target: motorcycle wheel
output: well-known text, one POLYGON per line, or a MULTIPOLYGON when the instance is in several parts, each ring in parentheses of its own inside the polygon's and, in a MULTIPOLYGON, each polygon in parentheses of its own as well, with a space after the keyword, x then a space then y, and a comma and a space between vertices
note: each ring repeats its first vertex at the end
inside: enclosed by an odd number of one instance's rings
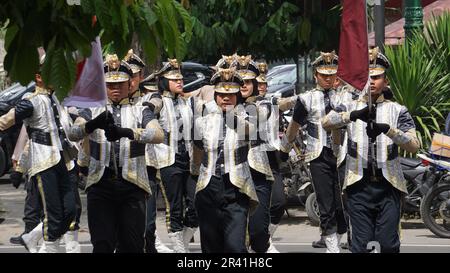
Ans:
POLYGON ((316 194, 315 193, 311 193, 308 197, 306 201, 305 208, 307 214, 312 226, 319 226, 320 222, 320 215, 316 198, 316 194))
POLYGON ((443 238, 450 238, 450 184, 437 184, 428 192, 424 198, 421 203, 420 210, 423 222, 424 222, 425 226, 429 229, 436 235, 443 238))
POLYGON ((307 177, 302 177, 298 179, 300 180, 299 185, 303 186, 304 185, 308 183, 311 183, 307 187, 301 190, 299 190, 297 196, 302 206, 306 206, 307 199, 314 191, 312 187, 311 180, 307 177))

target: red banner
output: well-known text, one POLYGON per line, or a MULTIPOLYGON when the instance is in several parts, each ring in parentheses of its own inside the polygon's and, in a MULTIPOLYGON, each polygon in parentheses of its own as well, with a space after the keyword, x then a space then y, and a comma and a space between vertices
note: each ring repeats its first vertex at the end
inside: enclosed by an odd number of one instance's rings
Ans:
POLYGON ((339 52, 339 62, 337 74, 338 77, 358 90, 362 91, 368 81, 369 73, 368 69, 369 65, 368 46, 368 38, 366 12, 366 0, 343 0, 343 11, 342 15, 339 52))
POLYGON ((103 61, 100 40, 98 36, 95 41, 91 43, 92 47, 92 55, 81 62, 77 64, 77 81, 74 87, 63 102, 63 106, 73 106, 81 108, 105 106, 107 101, 106 85, 104 76, 103 65, 103 61))

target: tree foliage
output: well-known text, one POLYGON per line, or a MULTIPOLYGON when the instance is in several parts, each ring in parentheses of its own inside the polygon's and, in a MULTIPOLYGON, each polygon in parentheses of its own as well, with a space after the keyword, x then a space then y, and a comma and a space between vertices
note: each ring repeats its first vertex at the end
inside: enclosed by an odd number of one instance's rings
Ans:
POLYGON ((152 1, 134 0, 81 0, 81 5, 68 5, 66 0, 41 0, 37 1, 21 0, 1 0, 0 11, 0 25, 6 27, 5 42, 5 48, 7 52, 4 62, 4 66, 12 80, 25 84, 34 79, 34 74, 39 68, 39 58, 37 48, 43 46, 47 55, 42 71, 43 78, 46 84, 51 85, 59 92, 66 93, 73 85, 75 80, 76 58, 76 51, 79 57, 90 57, 91 50, 90 43, 100 34, 102 43, 123 58, 131 44, 134 35, 136 34, 144 51, 147 62, 151 62, 155 60, 161 49, 170 57, 175 57, 182 59, 186 53, 186 45, 191 38, 193 24, 190 16, 180 3, 175 0, 156 0, 152 1), (92 19, 95 14, 97 21, 94 25, 92 19))
POLYGON ((391 88, 397 101, 401 104, 406 106, 415 120, 416 125, 419 138, 423 147, 426 148, 431 141, 434 132, 440 132, 443 128, 444 121, 446 116, 450 110, 450 72, 449 68, 450 52, 450 13, 447 12, 439 17, 434 18, 425 24, 425 32, 418 31, 414 33, 412 38, 408 40, 403 44, 399 46, 386 47, 385 51, 388 58, 391 62, 391 67, 387 73, 390 83, 391 88))
POLYGON ((269 61, 295 57, 299 54, 304 54, 314 49, 325 50, 337 49, 339 30, 340 10, 336 7, 329 10, 322 10, 314 13, 305 11, 303 7, 304 1, 254 0, 226 0, 222 1, 212 0, 191 0, 188 5, 193 19, 193 35, 189 47, 188 57, 205 63, 214 63, 221 54, 231 54, 235 52, 242 54, 250 53, 259 58, 264 58, 269 61))

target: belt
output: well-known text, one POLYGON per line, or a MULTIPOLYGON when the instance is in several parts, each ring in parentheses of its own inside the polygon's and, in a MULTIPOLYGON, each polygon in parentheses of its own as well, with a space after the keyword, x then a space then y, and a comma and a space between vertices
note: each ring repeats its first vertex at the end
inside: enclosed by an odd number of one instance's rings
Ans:
POLYGON ((250 146, 253 148, 258 146, 264 144, 264 140, 263 142, 259 137, 259 135, 257 140, 251 140, 250 142, 250 146))
POLYGON ((89 140, 89 146, 90 154, 94 159, 99 160, 100 160, 100 154, 101 144, 98 143, 92 140, 89 140))
POLYGON ((248 153, 248 146, 246 145, 244 146, 238 147, 234 152, 235 157, 236 165, 243 163, 246 161, 247 161, 248 153))
POLYGON ((120 167, 118 167, 118 176, 116 176, 116 174, 113 168, 107 167, 105 167, 105 170, 103 176, 106 179, 117 180, 121 180, 122 178, 122 168, 120 167))
MULTIPOLYGON (((248 146, 246 145, 244 146, 239 147, 234 151, 235 163, 237 165, 243 163, 247 161, 248 153, 248 146)), ((204 151, 203 159, 202 161, 202 165, 206 167, 208 163, 208 155, 207 151, 204 151)))
POLYGON ((145 150, 146 144, 137 142, 138 141, 131 141, 130 144, 130 158, 135 158, 140 156, 144 156, 145 154, 145 150))
POLYGON ((307 127, 306 129, 309 136, 313 138, 318 139, 319 137, 319 129, 317 125, 309 121, 307 123, 307 127))
MULTIPOLYGON (((392 145, 387 145, 387 159, 388 161, 396 159, 398 156, 398 146, 395 144, 390 144, 392 145)), ((347 147, 348 147, 347 151, 348 155, 354 158, 357 158, 357 143, 352 141, 353 140, 348 139, 348 142, 347 147)), ((375 150, 376 152, 376 144, 374 144, 375 150)))
POLYGON ((52 144, 51 137, 49 132, 45 132, 44 130, 35 128, 28 127, 27 130, 29 137, 33 142, 44 145, 48 146, 52 146, 52 144))
POLYGON ((368 181, 369 180, 371 182, 377 182, 382 181, 384 177, 382 171, 382 169, 376 168, 375 170, 375 174, 372 173, 371 165, 368 165, 368 168, 364 168, 363 171, 363 176, 365 177, 369 177, 368 181))

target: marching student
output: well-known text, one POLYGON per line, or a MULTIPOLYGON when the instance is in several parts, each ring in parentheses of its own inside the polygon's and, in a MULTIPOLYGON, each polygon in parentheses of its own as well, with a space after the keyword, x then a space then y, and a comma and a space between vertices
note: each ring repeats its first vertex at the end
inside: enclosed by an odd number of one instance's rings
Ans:
POLYGON ((220 69, 210 80, 214 85, 215 109, 210 110, 206 116, 200 117, 195 121, 194 136, 194 150, 191 171, 194 175, 199 175, 196 189, 195 204, 199 221, 202 253, 247 253, 246 243, 247 221, 249 215, 255 208, 258 201, 247 161, 248 149, 248 138, 254 130, 253 125, 245 120, 247 116, 244 109, 235 108, 240 96, 240 87, 243 83, 241 77, 233 69, 220 69))
POLYGON ((387 86, 386 70, 390 67, 389 60, 375 47, 369 51, 370 63, 369 67, 370 83, 370 94, 373 104, 373 113, 369 112, 369 94, 362 94, 358 100, 354 100, 342 105, 325 116, 322 121, 323 128, 329 130, 347 126, 347 148, 346 171, 344 187, 347 198, 352 237, 351 251, 355 253, 368 252, 367 244, 372 241, 376 241, 380 244, 381 252, 400 252, 399 228, 401 213, 401 203, 402 195, 407 193, 406 184, 402 171, 398 154, 398 147, 412 153, 418 151, 419 143, 415 131, 415 124, 406 107, 385 98, 383 91, 387 86), (373 141, 374 149, 370 149, 370 140, 373 141))
POLYGON ((130 105, 128 94, 132 71, 127 63, 118 59, 116 55, 107 55, 104 68, 108 99, 107 107, 101 107, 85 108, 79 112, 79 116, 70 130, 69 138, 74 141, 78 141, 88 136, 89 153, 87 183, 86 187, 87 197, 88 222, 94 253, 130 252, 137 253, 144 253, 145 237, 146 203, 147 197, 151 192, 146 169, 145 148, 145 143, 161 143, 163 139, 163 132, 150 107, 130 105))
MULTIPOLYGON (((70 226, 76 215, 75 196, 70 180, 69 172, 66 163, 70 163, 76 154, 70 152, 75 148, 67 139, 66 135, 69 125, 69 117, 58 101, 51 86, 46 86, 42 79, 40 70, 35 75, 36 88, 34 92, 27 95, 21 100, 6 114, 0 117, 0 130, 5 130, 13 125, 22 121, 26 127, 29 138, 28 167, 28 174, 32 183, 36 184, 39 190, 44 216, 42 230, 44 241, 45 251, 49 253, 58 253, 61 236, 69 230, 70 226)), ((40 236, 37 230, 28 240, 34 242, 40 236)), ((45 55, 40 59, 41 67, 45 59, 45 55)))
POLYGON ((340 253, 340 240, 343 234, 347 231, 347 227, 343 211, 341 191, 337 173, 337 159, 333 151, 332 133, 324 130, 321 124, 321 118, 331 111, 335 94, 334 86, 338 62, 338 56, 333 52, 327 53, 321 52, 321 55, 311 64, 314 68, 317 87, 311 90, 299 95, 294 110, 293 118, 288 127, 282 145, 282 151, 289 152, 290 148, 289 143, 293 142, 302 124, 306 124, 307 138, 307 143, 305 155, 305 161, 310 164, 310 168, 314 190, 316 194, 320 215, 320 224, 321 232, 326 244, 327 249, 327 253, 340 253))

